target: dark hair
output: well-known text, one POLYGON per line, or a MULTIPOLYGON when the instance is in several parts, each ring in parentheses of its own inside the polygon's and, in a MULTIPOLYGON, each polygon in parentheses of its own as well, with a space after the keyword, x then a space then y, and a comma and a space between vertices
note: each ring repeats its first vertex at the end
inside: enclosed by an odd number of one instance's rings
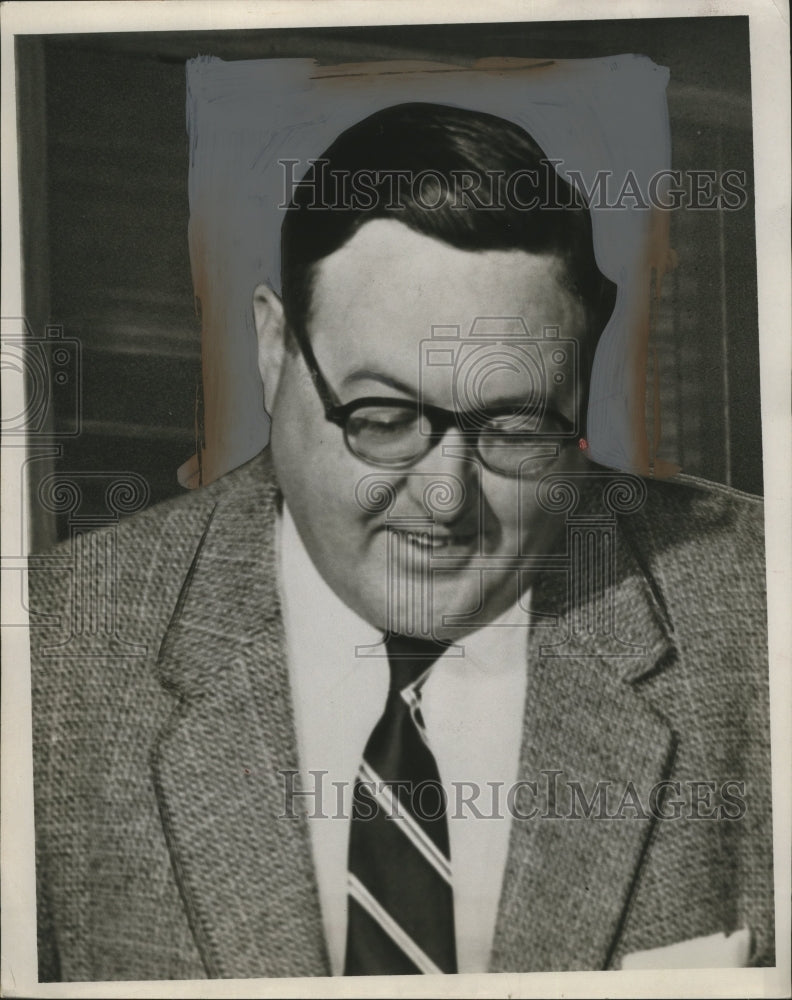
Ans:
POLYGON ((590 354, 613 308, 615 287, 598 270, 594 256, 590 212, 577 191, 560 176, 530 135, 514 123, 489 114, 429 103, 405 103, 380 110, 344 131, 310 168, 295 190, 282 226, 281 247, 282 298, 289 327, 298 339, 306 335, 315 265, 345 244, 363 224, 374 219, 392 218, 424 235, 433 237, 460 249, 474 251, 515 249, 556 256, 566 264, 566 280, 585 305, 589 330, 583 350, 590 354), (486 182, 484 196, 463 180, 464 176, 486 182))

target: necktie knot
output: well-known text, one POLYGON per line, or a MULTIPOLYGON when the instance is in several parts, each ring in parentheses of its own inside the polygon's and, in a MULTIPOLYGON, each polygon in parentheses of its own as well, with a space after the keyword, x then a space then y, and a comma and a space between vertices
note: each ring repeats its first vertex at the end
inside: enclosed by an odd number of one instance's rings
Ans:
POLYGON ((450 643, 426 638, 392 634, 385 639, 385 645, 388 657, 390 670, 390 692, 402 690, 414 682, 432 666, 448 647, 450 643))

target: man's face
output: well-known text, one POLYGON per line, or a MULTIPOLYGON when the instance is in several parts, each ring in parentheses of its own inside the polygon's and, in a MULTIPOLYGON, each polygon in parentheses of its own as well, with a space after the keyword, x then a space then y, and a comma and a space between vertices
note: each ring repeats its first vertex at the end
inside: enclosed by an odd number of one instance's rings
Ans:
MULTIPOLYGON (((429 567, 432 630, 438 638, 460 638, 472 625, 449 628, 448 615, 474 616, 477 624, 507 610, 529 583, 529 575, 499 564, 499 557, 544 553, 553 547, 564 520, 541 511, 535 499, 535 479, 509 477, 486 469, 477 458, 473 442, 455 427, 409 469, 374 468, 347 450, 341 428, 328 421, 301 355, 285 351, 273 401, 268 400, 272 423, 271 446, 276 475, 299 533, 318 571, 343 601, 368 622, 385 630, 404 618, 407 603, 429 567), (383 509, 372 509, 370 486, 372 476, 389 485, 394 501, 383 509), (431 515, 430 542, 418 537, 405 519, 424 519, 431 515), (438 572, 444 559, 453 559, 453 567, 438 572), (476 567, 483 556, 489 568, 476 567)), ((376 220, 363 225, 348 243, 318 264, 307 331, 321 372, 342 405, 365 396, 418 401, 453 411, 457 402, 449 367, 423 364, 422 344, 437 326, 459 327, 463 345, 477 317, 523 317, 533 338, 541 339, 544 326, 558 326, 561 339, 581 338, 584 328, 583 308, 561 282, 563 271, 558 259, 514 251, 467 252, 416 233, 395 220, 376 220)), ((529 378, 511 365, 484 365, 478 384, 486 410, 514 404, 533 391, 529 378)), ((543 402, 574 422, 579 387, 570 376, 548 385, 543 402)), ((542 473, 567 471, 581 464, 579 448, 566 446, 542 473)))

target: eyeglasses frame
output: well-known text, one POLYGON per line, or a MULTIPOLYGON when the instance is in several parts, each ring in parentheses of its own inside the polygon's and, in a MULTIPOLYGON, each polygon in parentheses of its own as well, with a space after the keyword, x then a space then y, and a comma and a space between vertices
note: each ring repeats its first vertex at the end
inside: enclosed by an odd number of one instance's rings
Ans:
MULTIPOLYGON (((465 418, 473 420, 481 417, 477 411, 450 410, 414 400, 373 396, 361 397, 343 405, 338 399, 321 370, 309 339, 298 335, 290 326, 286 335, 294 339, 309 373, 323 407, 326 420, 339 427, 342 431, 346 447, 353 456, 373 467, 395 469, 408 468, 416 464, 440 442, 450 428, 455 427, 464 435, 475 438, 474 449, 478 458, 486 468, 498 475, 515 478, 511 473, 491 466, 480 453, 479 443, 482 436, 482 431, 466 431, 459 425, 465 418), (414 457, 399 463, 378 463, 359 454, 349 443, 347 427, 350 416, 359 409, 373 406, 383 406, 416 411, 427 417, 433 430, 426 436, 427 448, 414 457)), ((574 424, 560 412, 551 411, 565 430, 561 438, 551 437, 546 438, 560 448, 573 444, 575 436, 574 424)), ((513 406, 490 410, 489 418, 514 414, 513 406)))

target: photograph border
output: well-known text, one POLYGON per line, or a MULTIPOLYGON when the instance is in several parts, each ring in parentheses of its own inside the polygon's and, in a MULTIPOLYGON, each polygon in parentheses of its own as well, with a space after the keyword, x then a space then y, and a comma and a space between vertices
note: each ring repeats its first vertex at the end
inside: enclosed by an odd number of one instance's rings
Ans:
MULTIPOLYGON (((276 996, 534 996, 785 996, 790 984, 790 798, 792 743, 790 731, 792 625, 787 611, 792 604, 792 419, 790 415, 790 173, 789 6, 765 0, 573 2, 558 6, 554 0, 535 0, 528 9, 518 0, 451 4, 436 0, 298 0, 216 4, 199 0, 121 1, 95 3, 7 2, 2 8, 2 317, 24 317, 19 191, 14 44, 15 35, 90 32, 164 31, 477 22, 602 20, 747 15, 750 22, 765 520, 768 596, 777 962, 776 968, 639 972, 492 974, 423 979, 407 977, 206 980, 161 982, 37 983, 29 645, 27 627, 5 628, 2 639, 2 964, 0 988, 7 997, 191 997, 276 996)), ((26 455, 24 440, 2 441, 2 558, 18 558, 24 499, 20 486, 26 455)), ((21 373, 2 366, 3 420, 25 410, 21 373)), ((19 600, 18 574, 3 573, 2 610, 15 607, 19 600)))

